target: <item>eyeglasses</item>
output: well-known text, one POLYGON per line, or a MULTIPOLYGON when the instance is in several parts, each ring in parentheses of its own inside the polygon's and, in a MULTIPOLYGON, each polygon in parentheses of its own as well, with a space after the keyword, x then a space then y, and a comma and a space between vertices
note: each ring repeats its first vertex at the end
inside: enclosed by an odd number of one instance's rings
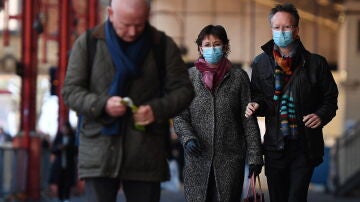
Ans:
POLYGON ((214 47, 212 48, 218 47, 223 45, 221 43, 211 44, 210 43, 202 45, 203 48, 207 48, 214 47))
POLYGON ((220 46, 202 46, 202 48, 203 50, 208 49, 219 49, 220 48, 221 50, 222 46, 223 45, 218 45, 220 46))
POLYGON ((289 25, 285 26, 275 26, 271 27, 272 30, 277 31, 283 31, 281 30, 287 31, 291 31, 292 29, 298 27, 295 25, 289 25))

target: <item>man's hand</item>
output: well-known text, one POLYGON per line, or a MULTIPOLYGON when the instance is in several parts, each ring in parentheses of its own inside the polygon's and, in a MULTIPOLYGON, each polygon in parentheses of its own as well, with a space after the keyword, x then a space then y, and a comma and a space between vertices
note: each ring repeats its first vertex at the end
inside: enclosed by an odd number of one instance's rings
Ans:
POLYGON ((143 106, 139 106, 138 110, 134 113, 134 119, 136 124, 138 125, 142 125, 144 126, 149 124, 153 122, 154 122, 155 118, 152 110, 150 106, 151 105, 141 105, 143 106))
POLYGON ((106 113, 112 117, 119 117, 125 114, 127 109, 127 107, 120 102, 122 98, 118 96, 111 96, 107 101, 105 108, 106 113))
POLYGON ((319 116, 313 113, 314 114, 310 114, 303 117, 303 121, 306 127, 313 128, 313 129, 318 127, 320 126, 322 122, 319 116))
POLYGON ((259 104, 255 102, 252 102, 248 103, 248 104, 245 111, 245 117, 247 118, 253 115, 259 107, 259 104))

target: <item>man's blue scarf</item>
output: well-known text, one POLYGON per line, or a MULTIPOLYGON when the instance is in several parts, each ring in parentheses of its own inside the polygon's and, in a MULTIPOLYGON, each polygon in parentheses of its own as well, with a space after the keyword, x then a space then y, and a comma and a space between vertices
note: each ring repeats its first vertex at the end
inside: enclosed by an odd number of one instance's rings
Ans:
MULTIPOLYGON (((115 31, 111 22, 108 19, 105 24, 105 40, 113 62, 115 67, 115 74, 107 95, 114 96, 125 96, 124 88, 126 82, 129 78, 133 78, 141 75, 141 69, 138 67, 142 64, 149 52, 151 47, 151 34, 149 25, 147 25, 143 33, 136 41, 129 43, 122 40, 118 37, 115 31)), ((122 123, 122 118, 118 118, 111 124, 107 125, 103 127, 102 133, 105 135, 119 135, 122 123)))

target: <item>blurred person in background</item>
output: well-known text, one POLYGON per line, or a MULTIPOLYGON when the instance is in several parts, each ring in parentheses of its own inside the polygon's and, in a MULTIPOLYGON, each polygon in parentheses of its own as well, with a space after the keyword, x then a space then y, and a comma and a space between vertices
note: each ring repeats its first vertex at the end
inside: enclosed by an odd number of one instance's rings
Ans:
POLYGON ((51 146, 51 153, 55 156, 51 166, 49 182, 51 184, 55 184, 57 188, 57 194, 60 202, 69 202, 70 199, 71 189, 75 184, 77 180, 76 171, 77 147, 75 141, 75 134, 69 122, 67 122, 61 126, 59 131, 56 135, 54 140, 51 146))
POLYGON ((5 132, 4 128, 0 126, 0 144, 9 143, 12 141, 12 137, 9 133, 5 132))
POLYGON ((195 97, 188 108, 174 118, 175 133, 179 136, 185 152, 184 183, 185 197, 188 202, 229 202, 240 201, 244 178, 245 160, 247 155, 250 168, 250 176, 254 174, 256 176, 260 174, 263 164, 260 133, 257 121, 254 117, 246 118, 244 114, 246 106, 250 100, 250 82, 247 73, 239 67, 235 67, 227 58, 230 51, 230 46, 226 31, 221 25, 208 25, 201 30, 196 41, 198 51, 200 56, 195 62, 195 67, 190 68, 189 73, 195 92, 195 97))
POLYGON ((332 120, 336 114, 338 90, 326 59, 318 54, 311 53, 304 48, 299 36, 299 15, 294 5, 288 4, 278 5, 270 10, 269 21, 272 32, 272 39, 260 48, 264 51, 255 58, 251 66, 252 70, 251 86, 252 90, 252 102, 248 104, 245 114, 248 118, 253 115, 265 117, 266 131, 264 137, 265 173, 267 180, 270 198, 270 202, 306 202, 310 181, 315 167, 323 161, 324 149, 324 144, 322 128, 332 120))

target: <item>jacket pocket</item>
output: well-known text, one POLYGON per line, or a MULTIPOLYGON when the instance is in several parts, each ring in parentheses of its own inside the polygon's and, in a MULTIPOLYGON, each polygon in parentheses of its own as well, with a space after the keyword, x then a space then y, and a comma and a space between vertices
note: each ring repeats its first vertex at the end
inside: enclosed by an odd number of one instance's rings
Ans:
POLYGON ((80 139, 81 143, 79 149, 79 168, 82 169, 91 169, 100 168, 101 166, 104 162, 105 157, 105 153, 107 146, 105 139, 100 137, 96 139, 91 139, 84 137, 80 139))
POLYGON ((94 137, 100 135, 102 127, 102 124, 99 123, 94 121, 89 121, 85 119, 80 131, 81 134, 87 137, 94 137))

